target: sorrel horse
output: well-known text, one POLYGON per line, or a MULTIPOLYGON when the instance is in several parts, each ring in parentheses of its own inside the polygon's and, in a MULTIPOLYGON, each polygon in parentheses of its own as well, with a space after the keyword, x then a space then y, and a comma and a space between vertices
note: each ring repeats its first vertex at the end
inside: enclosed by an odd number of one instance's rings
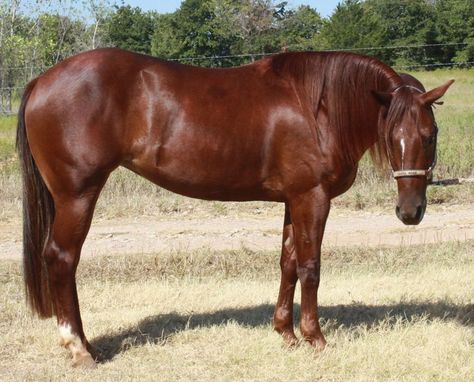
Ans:
POLYGON ((116 49, 101 49, 83 53, 65 60, 29 83, 22 98, 17 133, 17 146, 22 166, 24 182, 24 270, 27 298, 33 310, 41 317, 56 315, 63 344, 72 352, 73 365, 95 365, 82 327, 75 278, 82 246, 89 229, 96 200, 110 173, 119 166, 123 166, 167 189, 194 198, 228 201, 265 200, 285 203, 281 263, 281 284, 273 322, 274 327, 289 344, 296 341, 293 325, 293 298, 297 279, 301 284, 301 334, 310 344, 323 348, 326 342, 318 324, 317 293, 320 277, 320 248, 331 199, 347 190, 355 179, 358 160, 370 148, 377 164, 390 163, 398 184, 397 216, 406 224, 418 224, 422 219, 426 204, 425 192, 435 159, 437 130, 431 105, 445 93, 452 81, 428 92, 403 80, 395 71, 374 58, 348 53, 283 53, 238 68, 210 69, 188 66, 116 49))

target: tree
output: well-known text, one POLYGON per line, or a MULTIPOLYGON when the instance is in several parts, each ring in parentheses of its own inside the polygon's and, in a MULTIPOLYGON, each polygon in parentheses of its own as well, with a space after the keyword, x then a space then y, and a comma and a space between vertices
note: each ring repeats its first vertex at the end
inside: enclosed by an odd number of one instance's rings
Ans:
POLYGON ((160 16, 157 21, 157 28, 153 37, 153 53, 167 58, 199 58, 199 61, 193 60, 186 60, 205 66, 228 66, 234 64, 233 60, 223 57, 236 54, 241 51, 237 47, 240 39, 238 22, 242 1, 220 0, 185 0, 174 14, 160 16), (218 56, 222 58, 217 60, 213 58, 218 56))
POLYGON ((309 6, 301 6, 294 11, 290 11, 281 21, 281 24, 279 30, 279 40, 282 47, 288 47, 292 50, 315 50, 322 47, 322 42, 320 36, 323 24, 323 20, 318 12, 309 6))
POLYGON ((177 38, 177 34, 175 28, 175 15, 171 13, 169 14, 161 14, 156 17, 155 30, 151 42, 151 54, 155 56, 170 59, 179 58, 182 50, 181 45, 181 41, 177 38))
POLYGON ((321 34, 322 39, 324 44, 327 49, 349 49, 371 47, 384 45, 386 42, 381 24, 379 18, 372 8, 366 6, 358 0, 345 0, 337 6, 331 17, 324 23, 321 34))
MULTIPOLYGON (((279 31, 286 19, 294 14, 286 9, 286 2, 275 3, 271 0, 185 0, 175 14, 159 16, 152 44, 152 53, 165 57, 177 58, 188 57, 200 57, 199 61, 193 60, 200 65, 213 66, 226 66, 239 64, 254 59, 260 54, 277 52, 282 49, 282 36, 279 31), (213 58, 219 56, 217 60, 213 58), (228 58, 223 56, 233 56, 228 58)), ((303 9, 295 18, 307 13, 303 9)), ((289 23, 286 31, 294 31, 289 23)), ((289 43, 286 38, 285 44, 289 43)))
MULTIPOLYGON (((239 38, 238 42, 237 49, 243 53, 255 53, 262 54, 279 52, 284 48, 279 31, 284 21, 289 17, 290 13, 287 9, 287 1, 276 3, 272 0, 241 0, 240 9, 236 24, 239 38)), ((254 55, 250 59, 255 60, 254 55)))
POLYGON ((29 29, 30 23, 28 19, 22 15, 19 11, 21 3, 20 0, 8 0, 0 2, 0 112, 12 113, 12 105, 14 96, 18 93, 19 88, 23 85, 23 67, 31 47, 31 42, 25 32, 29 29))
POLYGON ((438 0, 435 2, 436 26, 438 34, 438 41, 441 43, 459 43, 468 45, 452 45, 439 48, 439 55, 442 62, 463 62, 474 61, 474 3, 470 0, 438 0))
POLYGON ((43 66, 49 67, 71 55, 86 48, 81 38, 84 34, 86 27, 80 20, 72 19, 67 16, 62 16, 55 14, 45 13, 39 16, 37 24, 37 30, 35 38, 37 44, 36 48, 39 52, 39 57, 43 66))
POLYGON ((92 18, 92 23, 86 31, 88 43, 87 45, 89 49, 95 49, 95 48, 106 44, 106 35, 104 25, 106 21, 112 12, 109 0, 88 0, 87 5, 88 10, 92 18))
MULTIPOLYGON (((397 46, 410 46, 435 44, 437 41, 437 34, 435 26, 435 15, 433 6, 425 0, 399 0, 395 2, 390 0, 369 0, 364 3, 364 7, 372 10, 372 13, 376 14, 378 19, 377 23, 381 28, 383 36, 382 40, 386 45, 397 46)), ((390 64, 394 64, 399 66, 416 64, 421 63, 431 63, 437 60, 430 47, 421 47, 419 48, 408 48, 392 49, 378 53, 380 57, 390 64)))
POLYGON ((138 7, 133 8, 128 5, 119 7, 115 6, 115 11, 106 20, 106 31, 109 42, 113 46, 129 50, 140 53, 151 54, 151 42, 155 24, 155 15, 150 12, 144 12, 138 7))

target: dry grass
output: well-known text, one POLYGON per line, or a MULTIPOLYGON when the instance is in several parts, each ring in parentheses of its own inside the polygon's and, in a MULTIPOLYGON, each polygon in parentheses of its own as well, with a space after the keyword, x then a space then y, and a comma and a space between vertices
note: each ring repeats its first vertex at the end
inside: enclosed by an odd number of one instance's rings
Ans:
POLYGON ((57 333, 53 320, 42 321, 30 317, 24 305, 19 262, 5 261, 0 263, 0 380, 63 381, 84 380, 229 381, 469 381, 474 373, 474 299, 474 241, 469 242, 386 249, 346 248, 325 250, 320 298, 321 321, 330 346, 321 354, 305 345, 292 349, 285 349, 279 336, 272 331, 270 323, 278 286, 278 254, 270 252, 253 253, 248 251, 224 252, 198 251, 88 259, 80 264, 79 290, 86 333, 93 344, 104 352, 105 359, 94 372, 70 369, 67 353, 57 345, 57 333))

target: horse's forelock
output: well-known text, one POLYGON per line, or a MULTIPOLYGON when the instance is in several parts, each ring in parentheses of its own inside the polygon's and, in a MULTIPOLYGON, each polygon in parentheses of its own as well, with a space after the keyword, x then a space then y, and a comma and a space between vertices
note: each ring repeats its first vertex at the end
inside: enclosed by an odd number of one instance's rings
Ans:
MULTIPOLYGON (((395 128, 406 114, 413 112, 412 106, 414 101, 414 96, 413 91, 407 88, 396 92, 395 93, 392 99, 385 119, 385 123, 381 123, 381 130, 379 134, 379 141, 377 144, 384 153, 385 162, 388 163, 388 153, 391 149, 390 144, 390 138, 395 128)), ((418 125, 418 114, 413 116, 417 125, 418 125)))

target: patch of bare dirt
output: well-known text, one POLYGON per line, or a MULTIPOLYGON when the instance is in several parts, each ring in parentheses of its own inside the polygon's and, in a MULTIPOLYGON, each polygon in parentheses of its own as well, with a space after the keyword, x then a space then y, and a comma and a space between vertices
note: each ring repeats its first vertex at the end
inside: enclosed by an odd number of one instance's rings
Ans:
MULTIPOLYGON (((83 248, 83 256, 119 253, 148 253, 175 250, 189 250, 201 248, 209 248, 217 250, 248 248, 252 250, 279 250, 281 243, 281 231, 283 217, 248 216, 242 217, 229 217, 231 216, 195 218, 171 216, 162 219, 144 218, 113 220, 100 220, 94 222, 83 248)), ((324 246, 393 246, 441 242, 455 240, 462 241, 474 239, 474 205, 462 205, 428 210, 422 223, 417 226, 404 226, 393 214, 333 209, 328 220, 324 241, 324 246)), ((21 249, 21 224, 0 223, 0 258, 20 259, 21 249)))

